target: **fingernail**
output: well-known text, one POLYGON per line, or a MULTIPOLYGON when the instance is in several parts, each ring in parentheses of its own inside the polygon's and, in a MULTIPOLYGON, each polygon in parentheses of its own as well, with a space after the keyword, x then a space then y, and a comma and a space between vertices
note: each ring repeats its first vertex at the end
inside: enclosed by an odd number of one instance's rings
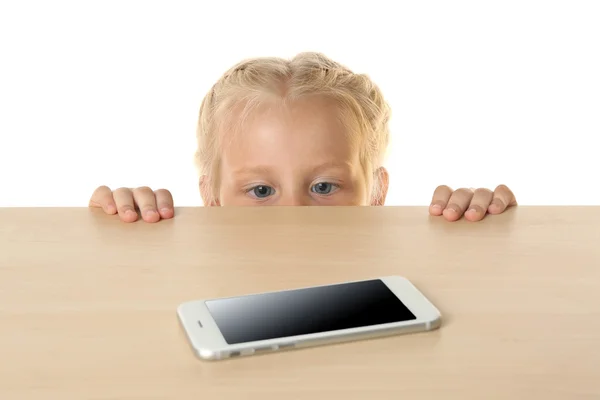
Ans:
POLYGON ((144 214, 147 216, 151 216, 157 213, 156 212, 156 211, 152 209, 148 209, 144 211, 144 214))
POLYGON ((477 210, 475 208, 471 208, 466 212, 471 213, 477 213, 477 210))
POLYGON ((494 199, 492 203, 493 206, 500 208, 504 207, 504 203, 499 199, 494 199))
POLYGON ((452 205, 448 207, 447 210, 453 212, 458 212, 458 207, 453 205, 452 205))
POLYGON ((441 210, 443 208, 438 204, 433 204, 432 206, 432 210, 433 209, 437 211, 441 210))

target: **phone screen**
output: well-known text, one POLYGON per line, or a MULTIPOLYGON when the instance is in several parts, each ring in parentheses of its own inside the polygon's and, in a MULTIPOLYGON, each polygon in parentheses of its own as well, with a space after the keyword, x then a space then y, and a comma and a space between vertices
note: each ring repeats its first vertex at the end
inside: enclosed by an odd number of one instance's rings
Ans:
POLYGON ((310 334, 412 320, 417 319, 413 314, 387 286, 382 280, 373 280, 338 284, 325 286, 207 301, 205 303, 227 343, 232 344, 310 334))

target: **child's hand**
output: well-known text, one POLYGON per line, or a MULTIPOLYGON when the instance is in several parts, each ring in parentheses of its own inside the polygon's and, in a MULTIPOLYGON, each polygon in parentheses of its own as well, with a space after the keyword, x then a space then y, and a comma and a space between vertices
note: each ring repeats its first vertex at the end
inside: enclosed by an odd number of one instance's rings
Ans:
POLYGON ((112 215, 118 213, 121 220, 125 222, 135 222, 138 218, 138 214, 137 210, 139 209, 143 220, 147 222, 157 222, 161 219, 167 219, 172 218, 174 214, 173 199, 169 191, 162 189, 154 191, 147 187, 140 187, 135 189, 121 188, 114 191, 105 186, 101 186, 94 191, 89 203, 90 207, 102 208, 105 213, 112 215))
POLYGON ((448 187, 443 185, 438 187, 434 193, 429 211, 431 215, 438 216, 442 215, 449 221, 455 221, 459 219, 464 215, 467 220, 472 221, 480 221, 487 213, 494 214, 499 214, 505 211, 509 207, 517 205, 515 197, 511 190, 506 185, 500 185, 493 191, 484 188, 474 189, 459 189, 455 191, 448 187))

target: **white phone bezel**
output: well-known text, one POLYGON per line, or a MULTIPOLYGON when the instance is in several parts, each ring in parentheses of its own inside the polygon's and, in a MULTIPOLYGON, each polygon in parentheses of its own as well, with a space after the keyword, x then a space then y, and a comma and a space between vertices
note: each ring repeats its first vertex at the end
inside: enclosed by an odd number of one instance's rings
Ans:
MULTIPOLYGON (((413 320, 326 332, 234 344, 230 345, 225 340, 204 302, 218 299, 204 299, 185 302, 178 307, 177 312, 181 323, 191 345, 199 358, 206 360, 213 360, 226 358, 233 352, 239 355, 246 355, 253 354, 258 349, 265 349, 276 350, 280 347, 285 347, 292 344, 324 342, 332 341, 339 342, 356 337, 367 336, 375 336, 379 333, 397 333, 433 330, 441 325, 441 315, 437 308, 406 278, 399 276, 389 276, 356 281, 352 281, 312 286, 319 287, 373 280, 381 280, 404 304, 415 316, 413 320)), ((295 288, 276 292, 290 291, 305 288, 295 288)))

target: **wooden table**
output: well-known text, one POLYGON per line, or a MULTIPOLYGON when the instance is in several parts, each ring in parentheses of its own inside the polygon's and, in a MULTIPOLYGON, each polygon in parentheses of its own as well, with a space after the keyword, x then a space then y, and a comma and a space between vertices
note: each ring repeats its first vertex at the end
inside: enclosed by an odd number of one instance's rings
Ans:
POLYGON ((478 223, 450 222, 428 217, 426 208, 190 208, 178 209, 176 219, 155 224, 119 222, 117 218, 90 209, 0 209, 0 399, 367 399, 559 399, 600 398, 600 207, 520 207, 478 223), (395 274, 407 276, 440 308, 445 321, 438 331, 213 362, 196 360, 179 326, 175 311, 179 302, 202 297, 226 296, 369 278, 395 274))

